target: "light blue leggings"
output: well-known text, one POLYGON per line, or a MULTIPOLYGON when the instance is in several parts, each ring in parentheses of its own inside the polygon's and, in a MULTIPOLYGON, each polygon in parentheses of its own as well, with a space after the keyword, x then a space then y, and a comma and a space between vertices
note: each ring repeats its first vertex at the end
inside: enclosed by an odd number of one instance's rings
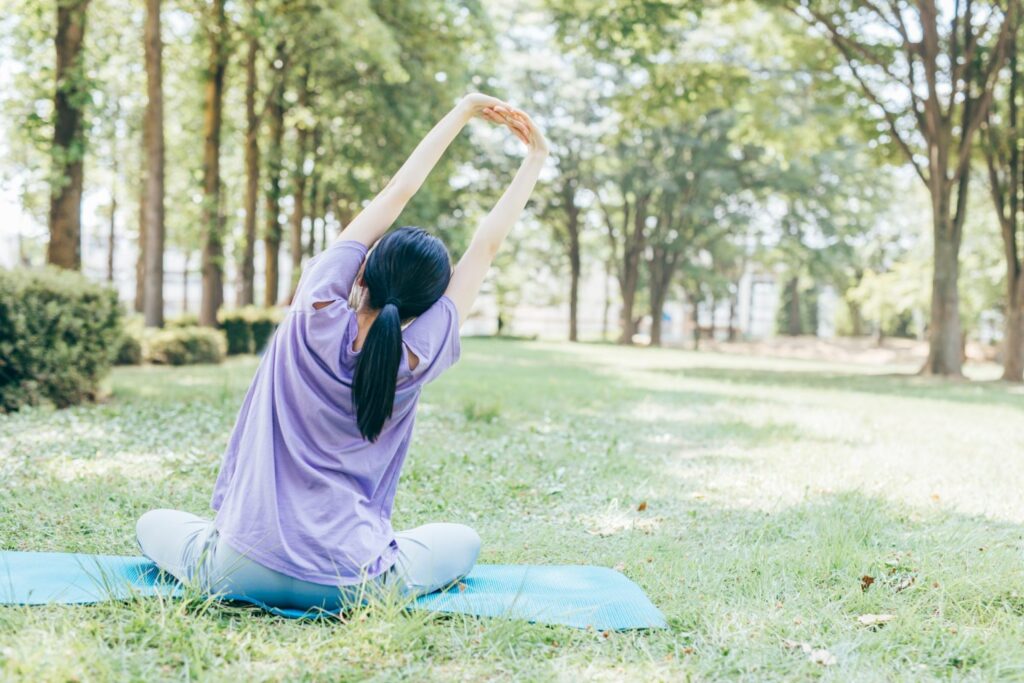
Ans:
POLYGON ((137 539, 143 553, 163 570, 184 583, 196 586, 205 593, 257 601, 273 607, 304 610, 319 608, 332 611, 349 607, 376 594, 395 591, 401 596, 421 595, 446 587, 469 573, 475 563, 480 547, 480 537, 470 528, 462 524, 432 523, 396 534, 399 551, 398 560, 390 570, 360 585, 342 587, 303 581, 272 570, 238 553, 221 539, 211 520, 178 510, 158 509, 144 514, 137 523, 137 539))

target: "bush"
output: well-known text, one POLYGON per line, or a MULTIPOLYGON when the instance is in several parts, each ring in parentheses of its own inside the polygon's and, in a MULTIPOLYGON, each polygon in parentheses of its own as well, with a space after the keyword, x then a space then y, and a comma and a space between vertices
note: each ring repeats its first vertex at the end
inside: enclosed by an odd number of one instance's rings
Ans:
POLYGON ((226 335, 228 354, 259 353, 265 347, 281 319, 280 311, 275 308, 260 308, 253 306, 247 306, 239 309, 229 310, 222 310, 219 315, 220 324, 226 335))
POLYGON ((145 332, 142 321, 137 315, 125 320, 120 338, 116 343, 113 361, 116 365, 137 365, 143 362, 143 343, 145 332))
POLYGON ((164 327, 170 329, 176 329, 188 327, 195 327, 199 326, 198 316, 196 314, 188 313, 183 313, 175 317, 167 318, 164 322, 164 327))
POLYGON ((181 327, 172 329, 165 329, 154 333, 145 340, 145 356, 149 362, 172 365, 179 365, 205 363, 220 363, 225 355, 226 343, 223 331, 202 327, 181 327))
POLYGON ((227 354, 232 355, 253 353, 253 342, 252 325, 245 308, 229 311, 221 311, 219 318, 220 325, 225 334, 227 342, 227 354))
POLYGON ((121 334, 121 311, 115 290, 91 282, 77 272, 48 268, 42 270, 0 269, 0 410, 9 411, 48 399, 61 408, 95 398, 100 380, 109 369, 114 349, 121 334))
POLYGON ((274 332, 281 319, 281 314, 280 310, 275 308, 265 309, 257 309, 253 306, 251 319, 252 323, 252 332, 254 352, 259 353, 265 348, 274 332))

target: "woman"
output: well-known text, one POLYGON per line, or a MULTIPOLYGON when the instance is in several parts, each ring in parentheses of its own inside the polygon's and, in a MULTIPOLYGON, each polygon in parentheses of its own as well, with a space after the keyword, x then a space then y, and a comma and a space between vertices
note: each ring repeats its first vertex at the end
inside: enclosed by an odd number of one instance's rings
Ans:
POLYGON ((142 551, 163 570, 210 593, 257 601, 277 608, 334 610, 349 604, 369 588, 396 588, 406 595, 418 595, 445 587, 471 571, 481 540, 470 527, 437 522, 394 534, 390 521, 398 477, 408 449, 421 388, 453 364, 459 357, 459 325, 467 316, 493 258, 525 206, 548 153, 544 137, 526 114, 495 98, 476 94, 465 97, 427 134, 389 183, 343 231, 327 250, 309 261, 297 288, 291 309, 270 343, 242 405, 222 463, 211 505, 218 512, 212 521, 176 510, 152 510, 141 517, 136 531, 142 551), (444 244, 419 228, 400 228, 384 236, 455 137, 473 116, 506 125, 529 149, 509 188, 478 227, 470 246, 453 270, 444 244))

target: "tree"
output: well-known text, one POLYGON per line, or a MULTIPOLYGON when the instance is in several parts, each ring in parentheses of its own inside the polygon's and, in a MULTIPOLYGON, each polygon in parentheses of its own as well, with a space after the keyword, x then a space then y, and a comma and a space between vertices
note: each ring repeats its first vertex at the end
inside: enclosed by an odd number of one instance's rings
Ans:
POLYGON ((144 172, 140 235, 144 235, 144 267, 143 310, 146 326, 161 327, 163 323, 164 300, 163 295, 165 230, 164 225, 164 133, 162 48, 161 27, 161 0, 146 0, 146 16, 144 34, 144 46, 147 81, 147 102, 143 125, 144 172))
POLYGON ((248 6, 249 12, 247 29, 248 35, 245 69, 246 76, 245 91, 245 148, 244 152, 245 178, 245 190, 243 251, 239 266, 239 284, 236 303, 239 307, 254 304, 254 257, 256 237, 257 208, 259 196, 260 162, 259 136, 260 118, 256 108, 256 97, 258 90, 257 64, 260 51, 260 43, 257 20, 256 0, 249 0, 248 6))
POLYGON ((61 267, 78 270, 81 266, 81 204, 84 176, 83 164, 85 145, 82 127, 84 109, 90 99, 82 52, 89 0, 59 0, 57 4, 56 49, 56 86, 54 98, 54 124, 51 154, 52 162, 49 222, 50 238, 47 251, 47 262, 61 267))
POLYGON ((956 0, 950 5, 940 5, 933 0, 876 2, 872 0, 781 0, 784 7, 826 35, 843 58, 846 68, 880 116, 886 129, 885 139, 897 145, 930 194, 933 230, 933 270, 928 359, 921 371, 927 374, 958 375, 962 373, 962 329, 959 308, 959 253, 966 212, 972 148, 976 133, 988 115, 1000 70, 1005 62, 1012 30, 1016 26, 1019 0, 1009 0, 1004 7, 994 3, 980 8, 975 0, 956 0))
POLYGON ((223 115, 223 100, 225 75, 228 59, 228 27, 224 0, 211 0, 206 35, 209 53, 204 85, 203 162, 203 217, 204 239, 202 255, 202 295, 199 314, 200 325, 216 326, 218 311, 223 302, 223 223, 220 198, 221 180, 220 174, 221 130, 223 115))
POLYGON ((1001 93, 1005 107, 994 104, 986 122, 982 146, 989 175, 989 187, 1000 227, 1006 270, 1004 317, 1003 380, 1016 382, 1024 381, 1024 269, 1021 252, 1024 247, 1024 201, 1024 178, 1021 149, 1024 144, 1024 132, 1020 115, 1022 93, 1018 49, 1019 25, 1011 35, 1009 50, 1009 79, 1001 93))

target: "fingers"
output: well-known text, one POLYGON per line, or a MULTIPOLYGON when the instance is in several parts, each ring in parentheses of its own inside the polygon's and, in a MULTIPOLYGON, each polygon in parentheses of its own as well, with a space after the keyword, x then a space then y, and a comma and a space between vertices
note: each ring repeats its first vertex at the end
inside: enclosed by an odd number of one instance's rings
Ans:
POLYGON ((507 126, 524 144, 529 144, 530 134, 529 127, 523 122, 522 118, 516 115, 516 110, 505 105, 494 105, 496 106, 484 108, 481 112, 482 117, 494 123, 507 126))

